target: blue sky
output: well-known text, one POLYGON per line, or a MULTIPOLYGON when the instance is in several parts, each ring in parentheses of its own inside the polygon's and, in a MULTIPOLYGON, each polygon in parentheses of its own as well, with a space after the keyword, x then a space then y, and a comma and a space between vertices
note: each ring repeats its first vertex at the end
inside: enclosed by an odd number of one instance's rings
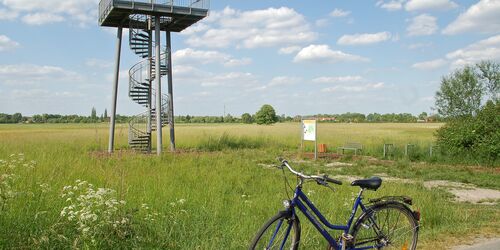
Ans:
MULTIPOLYGON (((305 1, 294 0, 290 1, 211 1, 211 12, 208 18, 181 33, 173 33, 174 113, 185 115, 222 115, 226 106, 226 113, 238 116, 245 112, 254 113, 263 104, 272 104, 280 115, 354 112, 371 113, 407 112, 417 114, 423 111, 430 112, 434 102, 433 97, 442 76, 463 65, 485 59, 500 61, 500 0, 409 0, 305 1)), ((116 30, 97 26, 97 0, 0 0, 0 113, 20 112, 26 115, 42 113, 79 114, 88 115, 93 105, 100 113, 110 107, 116 30)), ((124 36, 117 113, 130 115, 141 112, 145 109, 128 99, 128 69, 141 59, 128 48, 128 36, 124 36)), ((166 90, 166 77, 163 81, 166 90)))

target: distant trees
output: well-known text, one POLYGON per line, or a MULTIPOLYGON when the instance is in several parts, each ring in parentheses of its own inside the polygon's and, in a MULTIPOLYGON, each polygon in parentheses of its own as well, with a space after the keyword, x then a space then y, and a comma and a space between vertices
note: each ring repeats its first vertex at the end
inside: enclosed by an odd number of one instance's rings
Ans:
POLYGON ((245 113, 243 114, 242 114, 241 118, 242 122, 246 124, 250 124, 254 122, 253 121, 252 115, 248 114, 250 113, 245 113))
POLYGON ((90 117, 92 121, 97 121, 97 113, 95 108, 93 106, 92 108, 91 115, 90 117))
POLYGON ((231 123, 235 122, 235 118, 229 114, 227 114, 224 118, 224 122, 231 123))
POLYGON ((426 120, 428 116, 428 114, 426 112, 422 112, 418 117, 419 120, 426 120))
POLYGON ((3 123, 19 123, 24 121, 24 119, 21 113, 16 113, 12 115, 1 113, 0 114, 0 124, 3 123))
POLYGON ((278 118, 274 109, 271 105, 266 104, 261 107, 261 108, 255 115, 255 120, 257 124, 263 124, 267 125, 272 124, 278 122, 278 118))

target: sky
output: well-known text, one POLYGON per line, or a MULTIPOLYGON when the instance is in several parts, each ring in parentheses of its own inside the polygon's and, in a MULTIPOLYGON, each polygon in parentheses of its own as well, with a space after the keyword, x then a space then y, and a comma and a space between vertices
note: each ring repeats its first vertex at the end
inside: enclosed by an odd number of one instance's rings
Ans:
MULTIPOLYGON (((213 115, 254 113, 264 104, 271 104, 278 114, 298 115, 353 112, 368 113, 433 113, 434 95, 439 88, 441 77, 463 66, 482 60, 500 61, 500 0, 314 0, 233 1, 211 0, 209 17, 180 33, 172 33, 174 108, 176 115, 213 115)), ((93 106, 100 113, 110 109, 116 38, 116 29, 100 27, 97 22, 99 0, 0 0, 0 113, 20 112, 24 115, 48 113, 89 115, 93 106)), ((132 115, 146 110, 128 98, 128 69, 141 59, 129 49, 127 32, 124 32, 117 110, 119 114, 132 115)), ((162 80, 163 89, 168 88, 165 76, 162 80)))

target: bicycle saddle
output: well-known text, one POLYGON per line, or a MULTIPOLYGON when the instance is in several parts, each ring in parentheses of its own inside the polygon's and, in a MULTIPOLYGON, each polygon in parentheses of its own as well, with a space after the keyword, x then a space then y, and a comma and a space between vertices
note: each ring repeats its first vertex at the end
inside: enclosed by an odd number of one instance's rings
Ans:
POLYGON ((382 179, 378 177, 370 177, 372 178, 355 180, 351 183, 351 186, 358 186, 362 188, 366 188, 367 189, 376 191, 381 185, 382 183, 382 179))

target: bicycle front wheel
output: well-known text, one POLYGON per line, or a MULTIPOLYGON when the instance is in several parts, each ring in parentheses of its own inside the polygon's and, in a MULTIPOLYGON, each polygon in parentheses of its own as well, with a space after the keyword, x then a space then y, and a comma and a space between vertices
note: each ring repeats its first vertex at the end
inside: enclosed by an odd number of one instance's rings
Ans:
POLYGON ((355 247, 371 247, 378 249, 389 249, 412 250, 416 249, 418 234, 418 222, 415 218, 411 210, 402 204, 394 202, 389 202, 375 205, 369 208, 366 213, 361 216, 359 220, 355 225, 351 234, 353 237, 353 243, 355 247))
POLYGON ((300 228, 299 221, 297 217, 292 215, 289 211, 282 211, 273 217, 267 222, 263 226, 252 241, 249 248, 251 250, 258 249, 256 250, 269 249, 290 249, 294 250, 298 249, 299 242, 300 238, 300 228))

